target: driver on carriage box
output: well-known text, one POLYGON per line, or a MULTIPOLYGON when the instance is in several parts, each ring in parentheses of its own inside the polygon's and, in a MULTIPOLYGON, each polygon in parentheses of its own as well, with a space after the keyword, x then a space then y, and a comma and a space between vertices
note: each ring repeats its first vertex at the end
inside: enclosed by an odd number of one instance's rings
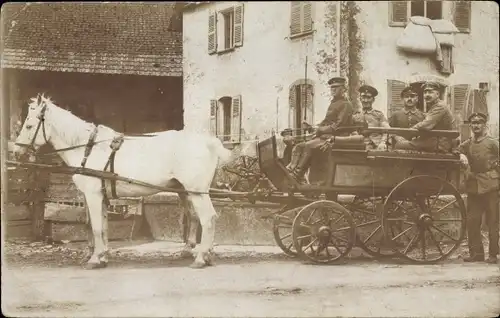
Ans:
MULTIPOLYGON (((360 98, 362 109, 355 112, 353 116, 354 125, 361 124, 367 125, 369 127, 380 127, 391 128, 385 116, 381 111, 372 108, 373 103, 379 92, 373 87, 368 85, 364 85, 359 88, 360 98)), ((385 149, 385 141, 388 134, 372 133, 367 136, 365 136, 364 141, 367 150, 385 149)))
MULTIPOLYGON (((444 101, 440 99, 443 86, 436 82, 427 82, 422 85, 424 99, 427 106, 427 112, 424 119, 410 128, 426 131, 435 130, 453 130, 455 120, 449 106, 444 101)), ((410 141, 398 139, 395 145, 395 149, 414 150, 433 152, 437 150, 441 152, 449 152, 452 144, 452 138, 444 137, 437 138, 437 137, 419 136, 410 141)))
MULTIPOLYGON (((346 80, 341 77, 333 77, 328 82, 333 97, 326 114, 324 120, 319 123, 313 139, 306 142, 302 142, 296 145, 292 152, 291 161, 287 168, 295 177, 300 183, 304 182, 304 175, 310 165, 310 160, 315 149, 320 149, 331 136, 335 129, 339 127, 352 126, 353 105, 345 98, 346 84, 346 80)), ((349 135, 349 132, 341 135, 349 135)))

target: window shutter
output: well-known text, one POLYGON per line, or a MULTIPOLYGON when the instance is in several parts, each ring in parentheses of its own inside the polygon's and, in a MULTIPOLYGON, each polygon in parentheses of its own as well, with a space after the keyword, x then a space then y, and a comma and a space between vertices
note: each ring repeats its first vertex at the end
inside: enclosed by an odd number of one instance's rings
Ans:
POLYGON ((296 86, 294 85, 290 87, 289 96, 289 122, 288 127, 294 129, 293 132, 294 136, 296 132, 295 128, 296 129, 297 127, 295 126, 296 120, 296 102, 297 104, 295 90, 296 90, 296 86))
POLYGON ((224 141, 229 137, 225 136, 225 119, 226 115, 224 111, 224 107, 223 103, 219 100, 220 101, 217 101, 216 115, 217 121, 217 135, 221 141, 224 141))
POLYGON ((401 97, 401 93, 406 86, 404 82, 397 80, 388 80, 388 92, 387 96, 388 96, 387 100, 388 102, 387 117, 390 118, 393 113, 403 108, 404 108, 404 103, 401 97))
POLYGON ((291 36, 296 35, 301 33, 301 9, 302 5, 301 2, 291 2, 291 11, 290 30, 290 34, 291 36))
POLYGON ((470 85, 466 84, 460 84, 451 86, 451 104, 452 110, 455 116, 459 123, 463 122, 463 120, 467 118, 468 109, 470 109, 469 102, 471 102, 470 97, 470 85))
POLYGON ((463 33, 469 33, 471 28, 471 1, 454 1, 454 10, 453 21, 458 30, 463 33))
POLYGON ((243 4, 240 4, 234 7, 234 17, 233 32, 234 40, 233 38, 234 46, 239 47, 243 45, 243 15, 244 17, 243 10, 243 4))
POLYGON ((231 118, 231 142, 238 143, 242 142, 241 141, 241 124, 242 118, 241 99, 241 95, 237 95, 237 96, 232 97, 232 101, 231 110, 232 111, 231 118))
POLYGON ((453 73, 454 69, 453 68, 453 54, 452 46, 448 45, 441 45, 443 64, 442 63, 441 73, 448 74, 449 74, 453 73))
POLYGON ((305 121, 312 125, 313 125, 313 86, 310 84, 303 84, 299 86, 301 86, 302 105, 302 112, 301 112, 303 117, 301 121, 305 121))
POLYGON ((208 31, 208 53, 211 54, 215 53, 217 49, 217 20, 216 13, 212 11, 209 12, 208 31))
POLYGON ((488 108, 487 104, 486 91, 481 90, 477 89, 473 89, 473 107, 470 113, 466 113, 467 117, 473 112, 479 112, 488 115, 488 108))
POLYGON ((312 12, 312 3, 311 1, 307 1, 302 4, 303 15, 302 16, 303 19, 302 24, 302 32, 307 32, 312 31, 313 27, 312 12))
POLYGON ((390 1, 388 2, 389 6, 389 26, 406 26, 408 18, 408 7, 409 1, 390 1))
POLYGON ((217 135, 217 100, 210 100, 210 133, 214 134, 212 135, 217 135))

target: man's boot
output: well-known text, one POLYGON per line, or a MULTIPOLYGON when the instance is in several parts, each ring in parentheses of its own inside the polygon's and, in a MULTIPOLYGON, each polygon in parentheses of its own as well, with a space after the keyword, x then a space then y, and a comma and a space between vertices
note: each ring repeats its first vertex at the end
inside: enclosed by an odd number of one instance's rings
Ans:
POLYGON ((466 262, 479 262, 484 261, 484 255, 480 254, 470 254, 470 256, 463 259, 465 263, 466 262))
POLYGON ((301 157, 302 152, 302 148, 298 145, 294 147, 292 151, 290 163, 288 164, 286 168, 290 171, 294 171, 297 167, 299 161, 301 157))
POLYGON ((293 174, 297 181, 301 184, 305 184, 306 182, 304 178, 305 172, 307 171, 309 162, 311 157, 310 153, 306 151, 304 151, 297 166, 294 170, 293 174))

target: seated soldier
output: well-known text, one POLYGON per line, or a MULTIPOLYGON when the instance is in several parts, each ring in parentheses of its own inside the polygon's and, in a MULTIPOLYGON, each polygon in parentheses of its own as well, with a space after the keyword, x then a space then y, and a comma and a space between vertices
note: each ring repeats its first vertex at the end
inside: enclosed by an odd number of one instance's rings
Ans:
MULTIPOLYGON (((422 85, 424 97, 428 110, 424 120, 410 127, 411 128, 423 131, 438 130, 453 130, 454 126, 454 118, 449 106, 444 101, 440 99, 441 95, 440 91, 442 87, 439 83, 433 82, 427 82, 422 85)), ((432 152, 437 150, 440 152, 449 152, 453 141, 451 138, 445 137, 417 136, 410 141, 405 139, 396 140, 395 149, 416 150, 421 151, 432 152)))
POLYGON ((344 97, 346 87, 344 78, 336 77, 328 81, 333 97, 325 117, 323 121, 319 123, 312 140, 300 143, 295 146, 292 153, 291 163, 286 167, 299 182, 304 182, 304 175, 309 167, 313 151, 324 145, 327 139, 329 139, 336 128, 352 125, 352 120, 353 108, 351 103, 344 97))
MULTIPOLYGON (((359 88, 360 96, 360 100, 362 105, 362 109, 354 113, 353 117, 354 125, 364 125, 370 127, 381 127, 390 128, 389 124, 384 114, 380 111, 372 108, 373 103, 379 92, 373 87, 368 85, 364 85, 359 88)), ((372 133, 364 138, 365 145, 367 150, 371 150, 380 149, 378 150, 386 149, 385 145, 387 134, 372 133)))
MULTIPOLYGON (((409 128, 424 120, 425 114, 417 108, 418 100, 418 95, 414 88, 410 86, 406 86, 403 90, 400 95, 402 99, 404 104, 404 108, 395 112, 390 116, 389 121, 389 126, 396 128, 409 128)), ((412 136, 399 135, 394 136, 396 141, 403 140, 411 140, 412 136)))
POLYGON ((282 159, 284 164, 287 165, 289 164, 291 160, 292 152, 293 148, 296 143, 295 139, 293 135, 293 130, 290 128, 285 128, 281 133, 282 138, 283 136, 283 141, 285 145, 285 148, 283 153, 283 157, 282 159))

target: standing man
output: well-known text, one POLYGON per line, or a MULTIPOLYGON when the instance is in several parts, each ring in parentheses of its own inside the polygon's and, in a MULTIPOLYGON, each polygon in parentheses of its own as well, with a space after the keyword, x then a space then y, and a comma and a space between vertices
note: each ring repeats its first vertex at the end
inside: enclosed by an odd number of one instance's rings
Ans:
MULTIPOLYGON (((439 83, 433 82, 427 82, 422 85, 424 98, 428 109, 425 119, 409 128, 425 131, 436 130, 453 130, 455 120, 449 106, 444 101, 440 99, 441 95, 440 91, 442 87, 439 83)), ((440 137, 419 136, 410 141, 406 140, 397 140, 395 147, 395 149, 417 150, 431 152, 438 150, 440 152, 449 152, 452 144, 452 138, 440 137)))
POLYGON ((469 257, 464 259, 465 262, 484 261, 484 249, 481 237, 481 227, 483 211, 486 215, 486 219, 489 235, 489 256, 486 262, 494 265, 497 261, 497 255, 499 251, 499 178, 500 173, 499 164, 499 142, 488 135, 486 126, 487 116, 481 113, 473 113, 468 117, 473 135, 459 146, 460 157, 463 164, 470 167, 466 177, 467 207, 467 225, 469 252, 469 257))
MULTIPOLYGON (((425 114, 417 108, 418 100, 418 95, 414 88, 408 86, 403 89, 400 95, 402 99, 404 104, 404 108, 395 112, 391 116, 389 119, 389 123, 391 127, 400 128, 410 128, 414 126, 425 119, 425 114)), ((397 141, 406 139, 407 140, 411 140, 411 136, 394 136, 397 141)))
POLYGON ((338 127, 348 126, 352 125, 353 106, 345 97, 346 83, 346 79, 339 77, 333 77, 328 82, 333 98, 328 109, 325 117, 323 121, 319 123, 314 136, 312 140, 300 143, 295 146, 292 153, 291 163, 287 167, 299 182, 303 182, 305 173, 309 167, 313 151, 320 148, 338 127))
MULTIPOLYGON (((373 87, 368 85, 364 85, 359 88, 360 98, 362 109, 354 113, 353 120, 355 124, 364 124, 370 127, 381 127, 390 128, 389 124, 384 114, 380 111, 372 108, 373 103, 379 92, 373 87)), ((365 137, 364 140, 367 150, 373 150, 378 149, 380 150, 385 149, 385 141, 388 134, 372 133, 365 137)))

